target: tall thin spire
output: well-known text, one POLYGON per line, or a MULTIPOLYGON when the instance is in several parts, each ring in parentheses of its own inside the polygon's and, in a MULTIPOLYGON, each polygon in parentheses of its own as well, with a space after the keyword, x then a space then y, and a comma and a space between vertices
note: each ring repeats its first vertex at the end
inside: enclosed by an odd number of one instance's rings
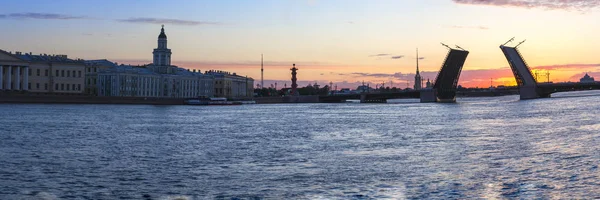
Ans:
POLYGON ((264 68, 263 61, 263 54, 261 54, 261 89, 264 88, 264 70, 263 66, 264 68))
POLYGON ((418 47, 416 50, 416 56, 417 54, 416 61, 416 74, 419 74, 419 62, 418 47))
POLYGON ((413 88, 416 90, 422 89, 423 81, 420 75, 419 68, 419 64, 418 47, 416 50, 416 56, 417 54, 416 61, 416 70, 414 86, 413 88))

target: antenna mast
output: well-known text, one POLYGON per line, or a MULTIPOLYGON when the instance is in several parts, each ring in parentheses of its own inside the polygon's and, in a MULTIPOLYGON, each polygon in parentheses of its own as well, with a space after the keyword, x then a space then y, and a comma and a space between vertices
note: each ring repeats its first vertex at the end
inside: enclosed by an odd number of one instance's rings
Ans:
POLYGON ((443 43, 441 43, 441 44, 449 49, 453 49, 447 45, 443 43))
POLYGON ((511 42, 516 38, 514 37, 512 38, 506 42, 502 45, 500 46, 505 46, 507 44, 511 42))
POLYGON ((519 44, 514 47, 515 48, 516 48, 525 42, 527 40, 523 40, 523 41, 519 43, 519 44))

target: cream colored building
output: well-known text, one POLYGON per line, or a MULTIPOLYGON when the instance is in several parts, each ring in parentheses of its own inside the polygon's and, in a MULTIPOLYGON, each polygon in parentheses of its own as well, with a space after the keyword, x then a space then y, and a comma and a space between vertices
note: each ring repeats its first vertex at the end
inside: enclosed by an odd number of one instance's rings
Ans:
POLYGON ((0 91, 12 91, 28 91, 28 75, 29 63, 17 57, 6 51, 0 50, 0 91))
POLYGON ((20 91, 26 91, 34 93, 61 94, 82 94, 85 86, 85 65, 83 61, 70 59, 65 55, 49 55, 45 54, 35 55, 28 53, 15 52, 14 54, 4 51, 0 51, 0 65, 3 65, 2 80, 3 90, 20 91), (7 73, 11 73, 10 77, 7 73))
POLYGON ((251 78, 240 76, 235 73, 228 72, 215 70, 209 70, 204 74, 214 76, 214 97, 239 98, 253 97, 254 87, 253 89, 254 80, 251 78))
POLYGON ((83 60, 76 60, 70 59, 65 55, 50 55, 42 54, 38 55, 28 54, 23 54, 18 52, 14 55, 30 63, 28 74, 29 76, 29 88, 30 92, 60 94, 83 94, 85 85, 85 65, 83 60))

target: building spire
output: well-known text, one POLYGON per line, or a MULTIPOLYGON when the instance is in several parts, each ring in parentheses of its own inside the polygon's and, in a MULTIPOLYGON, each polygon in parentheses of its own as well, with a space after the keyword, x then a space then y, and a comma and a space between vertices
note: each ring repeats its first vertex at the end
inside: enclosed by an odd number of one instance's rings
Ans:
POLYGON ((263 54, 261 54, 261 90, 264 86, 264 78, 263 74, 264 76, 263 60, 263 54))
POLYGON ((416 67, 415 81, 414 85, 414 89, 417 90, 421 89, 423 84, 422 81, 423 81, 420 75, 419 68, 419 62, 418 49, 417 47, 416 52, 417 56, 416 61, 417 66, 416 67))
POLYGON ((419 74, 419 62, 418 47, 416 50, 416 56, 417 54, 416 61, 416 74, 419 74))

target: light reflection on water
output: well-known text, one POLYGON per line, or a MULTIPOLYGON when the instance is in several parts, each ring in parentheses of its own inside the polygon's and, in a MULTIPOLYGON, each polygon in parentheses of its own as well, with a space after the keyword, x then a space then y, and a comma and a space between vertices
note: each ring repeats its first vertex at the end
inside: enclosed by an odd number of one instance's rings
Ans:
POLYGON ((181 106, 83 105, 30 105, 4 104, 0 105, 0 175, 0 199, 73 199, 82 198, 105 199, 125 198, 146 199, 262 198, 273 199, 374 199, 501 198, 600 198, 598 174, 600 121, 596 113, 600 108, 600 96, 580 96, 521 101, 515 96, 480 98, 459 98, 455 104, 408 103, 392 104, 312 104, 256 105, 221 107, 181 106))

